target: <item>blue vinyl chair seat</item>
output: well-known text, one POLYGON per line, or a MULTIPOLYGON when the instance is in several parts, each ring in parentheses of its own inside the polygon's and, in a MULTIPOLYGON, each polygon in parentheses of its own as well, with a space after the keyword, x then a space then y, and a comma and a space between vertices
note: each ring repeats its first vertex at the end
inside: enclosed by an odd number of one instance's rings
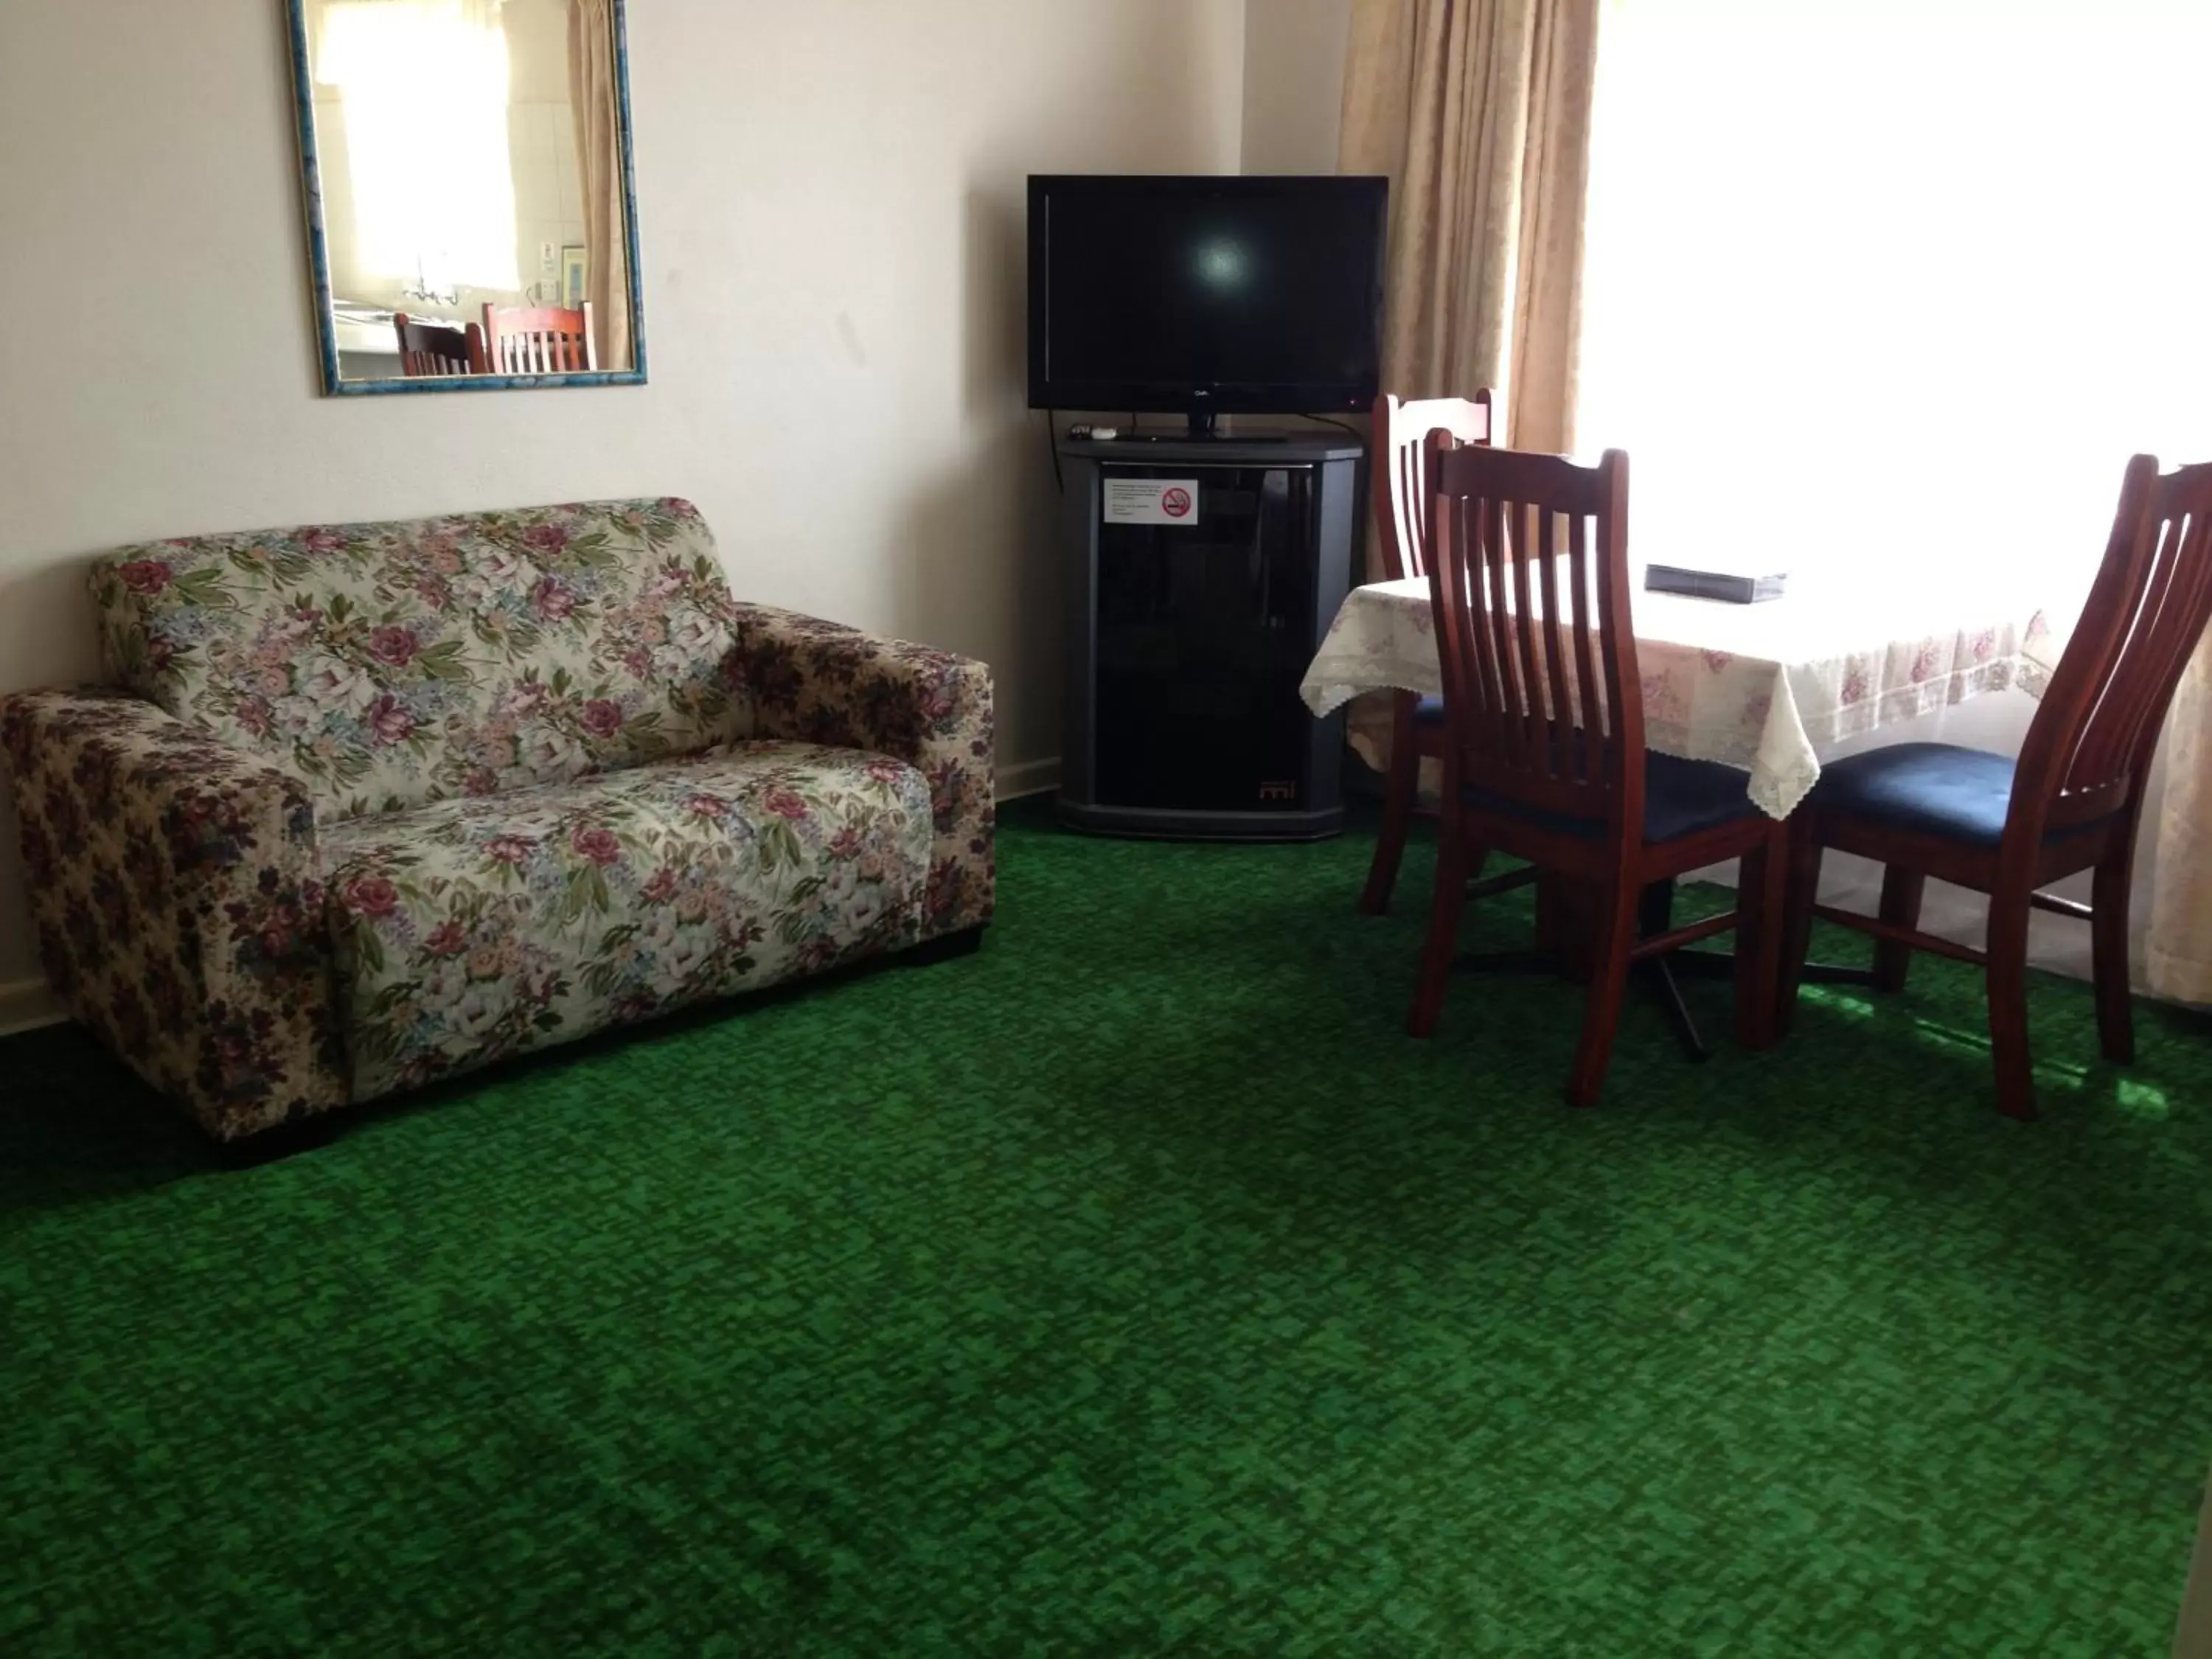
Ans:
MULTIPOLYGON (((1717 763, 1684 759, 1647 750, 1644 836, 1646 843, 1663 842, 1759 813, 1747 793, 1747 774, 1717 763)), ((1463 804, 1478 810, 1518 817, 1555 832, 1595 840, 1605 835, 1605 822, 1536 808, 1470 784, 1462 789, 1463 804)))
MULTIPOLYGON (((1932 741, 1888 745, 1838 761, 1825 768, 1808 804, 1817 808, 1876 822, 1899 830, 1940 836, 1990 849, 1999 847, 2008 811, 2016 763, 2012 757, 1932 741)), ((2073 826, 2062 833, 2069 836, 2097 826, 2094 823, 2073 826)), ((2051 832, 2045 840, 2060 840, 2062 832, 2051 832)))
POLYGON ((2014 775, 2014 761, 2008 757, 1942 743, 1917 742, 1879 747, 1826 765, 1808 803, 1816 808, 1879 822, 1890 827, 1994 848, 2001 842, 2014 775))

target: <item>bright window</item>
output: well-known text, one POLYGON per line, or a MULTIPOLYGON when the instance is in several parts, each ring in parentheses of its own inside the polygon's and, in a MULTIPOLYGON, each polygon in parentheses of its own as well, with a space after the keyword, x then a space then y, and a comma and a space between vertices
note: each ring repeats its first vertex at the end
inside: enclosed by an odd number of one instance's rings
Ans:
POLYGON ((2077 595, 2101 551, 2125 458, 2148 449, 2168 464, 2212 459, 2212 136, 2203 88, 2212 55, 2211 0, 1609 0, 1601 40, 1578 440, 1584 451, 1619 446, 1632 454, 1633 545, 1643 560, 1735 553, 1796 569, 2006 571, 2077 595))
POLYGON ((507 125, 509 71, 507 40, 497 0, 333 0, 324 9, 316 78, 343 91, 359 270, 366 276, 424 279, 434 288, 517 289, 516 221, 507 125))

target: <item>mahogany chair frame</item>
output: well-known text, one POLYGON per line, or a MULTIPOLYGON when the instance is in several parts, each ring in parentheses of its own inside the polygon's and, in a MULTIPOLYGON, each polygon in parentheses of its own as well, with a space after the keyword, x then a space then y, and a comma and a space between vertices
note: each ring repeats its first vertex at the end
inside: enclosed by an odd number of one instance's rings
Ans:
POLYGON ((2153 755, 2173 694, 2212 617, 2212 462, 2160 476, 2155 458, 2138 454, 2127 465, 2111 538, 2081 619, 2045 691, 2018 757, 2002 837, 1994 848, 1820 807, 1818 794, 1794 818, 1788 897, 1790 920, 1779 1023, 1790 1023, 1815 915, 1875 939, 1875 983, 1881 989, 1903 988, 1912 951, 1929 951, 1984 968, 1997 1103, 2005 1115, 2027 1120, 2035 1115, 2025 982, 2029 913, 2037 908, 2090 922, 2100 1047, 2106 1060, 2130 1064, 2134 1054, 2128 959, 2129 902, 2134 848, 2153 755), (1930 877, 1990 896, 1985 949, 1973 950, 1918 929, 1923 889, 1930 877), (1885 865, 1879 915, 1869 917, 1816 902, 1821 857, 1832 847, 1885 865), (2094 872, 2088 905, 2040 891, 2045 884, 2084 870, 2094 872))
POLYGON ((482 330, 476 323, 459 325, 444 321, 414 319, 405 313, 394 313, 393 319, 404 378, 447 377, 489 373, 482 330))
POLYGON ((1787 854, 1786 826, 1757 813, 1661 842, 1644 840, 1646 758, 1627 566, 1628 457, 1609 450, 1596 466, 1431 436, 1425 474, 1436 495, 1428 528, 1431 596, 1445 697, 1442 830, 1433 907, 1409 1028, 1418 1036, 1434 1030, 1451 970, 1468 883, 1490 850, 1519 858, 1590 897, 1586 1013, 1566 1092, 1573 1105, 1594 1104, 1607 1070, 1631 964, 1732 928, 1740 933, 1735 970, 1737 1039, 1755 1048, 1773 1041, 1787 854), (1744 858, 1738 909, 1638 938, 1646 888, 1705 865, 1744 858))
MULTIPOLYGON (((1392 393, 1378 396, 1372 412, 1370 501, 1379 542, 1394 580, 1427 575, 1423 545, 1430 501, 1425 479, 1427 440, 1439 431, 1463 444, 1491 445, 1495 440, 1492 391, 1482 387, 1471 398, 1447 398, 1401 401, 1392 393)), ((1416 805, 1421 761, 1443 757, 1445 743, 1443 723, 1416 721, 1419 698, 1411 691, 1395 692, 1390 752, 1384 785, 1382 823, 1358 909, 1378 915, 1387 911, 1413 817, 1430 816, 1416 805)))
POLYGON ((503 307, 487 303, 483 307, 483 334, 492 373, 507 375, 530 375, 597 371, 598 367, 590 301, 577 307, 503 307))

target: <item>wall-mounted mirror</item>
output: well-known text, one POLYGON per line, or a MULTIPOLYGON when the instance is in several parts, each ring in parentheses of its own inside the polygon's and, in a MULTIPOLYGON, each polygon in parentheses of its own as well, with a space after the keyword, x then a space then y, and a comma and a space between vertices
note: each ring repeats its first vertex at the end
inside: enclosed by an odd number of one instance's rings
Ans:
POLYGON ((346 394, 643 382, 645 357, 636 247, 623 0, 288 0, 313 290, 325 391, 346 394))

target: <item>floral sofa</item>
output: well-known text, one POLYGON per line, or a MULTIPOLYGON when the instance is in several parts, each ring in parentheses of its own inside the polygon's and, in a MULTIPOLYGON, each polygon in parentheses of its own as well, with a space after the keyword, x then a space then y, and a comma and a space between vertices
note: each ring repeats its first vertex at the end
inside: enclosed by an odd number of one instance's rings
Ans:
POLYGON ((91 585, 112 689, 22 693, 0 701, 0 742, 12 777, 43 965, 68 1010, 221 1141, 233 1141, 603 1027, 929 942, 944 953, 978 939, 994 902, 993 684, 983 664, 732 599, 706 525, 688 502, 656 499, 195 538, 126 550, 96 564, 91 585))

